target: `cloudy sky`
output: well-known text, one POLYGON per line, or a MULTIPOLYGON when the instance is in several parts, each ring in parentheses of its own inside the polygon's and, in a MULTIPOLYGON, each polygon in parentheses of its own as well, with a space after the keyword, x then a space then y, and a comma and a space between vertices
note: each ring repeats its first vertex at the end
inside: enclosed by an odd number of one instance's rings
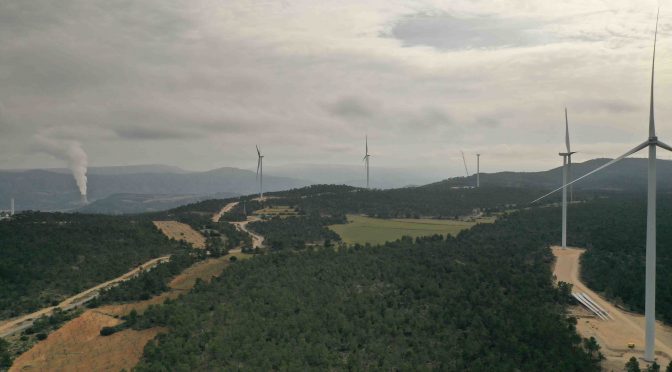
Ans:
MULTIPOLYGON (((369 136, 373 166, 408 167, 415 165, 450 176, 463 173, 459 150, 469 155, 482 152, 483 170, 539 170, 558 165, 563 144, 564 107, 568 106, 576 161, 618 155, 646 139, 649 72, 657 1, 524 0, 397 1, 393 0, 285 1, 234 0, 52 1, 3 0, 0 4, 0 168, 18 168, 64 166, 61 159, 41 150, 39 138, 80 142, 93 165, 165 163, 196 170, 227 166, 255 169, 255 143, 266 153, 265 165, 269 174, 274 164, 306 163, 361 164, 365 133, 369 136)), ((666 104, 672 97, 672 6, 662 6, 659 32, 656 107, 659 136, 672 142, 672 108, 666 104)))

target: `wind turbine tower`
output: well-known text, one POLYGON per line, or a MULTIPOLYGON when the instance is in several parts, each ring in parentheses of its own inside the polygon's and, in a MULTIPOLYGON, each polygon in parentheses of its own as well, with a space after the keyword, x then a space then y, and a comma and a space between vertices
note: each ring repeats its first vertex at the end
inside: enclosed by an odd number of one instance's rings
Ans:
POLYGON ((14 216, 15 212, 15 199, 13 198, 11 198, 10 205, 10 210, 11 216, 14 216))
POLYGON ((263 199, 263 160, 264 156, 261 153, 258 146, 256 146, 256 148, 258 155, 257 177, 259 181, 259 189, 260 199, 263 199))
POLYGON ((656 30, 654 34, 653 59, 652 64, 650 98, 649 126, 648 139, 631 150, 588 173, 537 199, 533 203, 569 186, 643 149, 648 147, 648 176, 647 209, 646 248, 645 273, 645 348, 644 359, 650 362, 655 361, 655 305, 656 249, 656 182, 657 178, 656 169, 656 148, 660 147, 671 152, 672 148, 658 139, 655 131, 654 108, 654 85, 655 63, 655 50, 657 38, 658 15, 656 21, 656 30))
POLYGON ((562 248, 567 248, 567 238, 566 240, 567 232, 567 187, 569 175, 571 167, 571 157, 575 152, 571 152, 570 146, 567 109, 565 107, 566 131, 565 136, 566 152, 558 154, 563 158, 563 167, 562 172, 563 178, 562 185, 563 185, 562 194, 562 248))
POLYGON ((368 136, 365 136, 365 155, 363 159, 364 163, 365 163, 366 177, 366 187, 368 190, 370 186, 369 184, 370 180, 369 161, 369 160, 371 156, 368 152, 368 136))
POLYGON ((480 154, 476 154, 477 156, 477 170, 476 183, 476 187, 479 188, 480 186, 480 154))

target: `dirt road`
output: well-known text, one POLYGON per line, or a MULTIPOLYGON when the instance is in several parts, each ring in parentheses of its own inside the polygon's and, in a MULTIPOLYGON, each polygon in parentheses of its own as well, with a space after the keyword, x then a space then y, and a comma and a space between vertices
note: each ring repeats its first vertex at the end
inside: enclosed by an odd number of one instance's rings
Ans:
POLYGON ((160 263, 168 261, 171 256, 163 256, 151 260, 116 278, 88 289, 64 300, 58 305, 42 309, 35 312, 5 321, 0 324, 0 337, 4 337, 25 329, 31 326, 34 320, 44 315, 51 315, 56 308, 64 310, 68 310, 82 305, 94 298, 104 289, 112 287, 137 275, 141 272, 152 268, 160 263))
POLYGON ((263 247, 264 237, 252 231, 247 228, 247 224, 250 222, 258 221, 261 219, 255 216, 248 216, 246 221, 234 222, 230 222, 237 228, 247 233, 252 237, 253 243, 253 248, 259 248, 263 247))
POLYGON ((233 202, 226 204, 219 212, 215 213, 212 217, 212 221, 215 222, 219 222, 223 214, 227 213, 228 212, 234 208, 240 202, 233 202))
MULTIPOLYGON (((639 358, 643 356, 645 328, 644 316, 624 311, 614 305, 590 289, 580 281, 580 256, 586 250, 570 248, 551 247, 556 259, 554 271, 557 281, 563 281, 573 284, 573 291, 586 293, 612 316, 615 320, 602 320, 580 309, 574 309, 573 311, 578 320, 577 329, 583 337, 595 337, 599 343, 606 358, 602 365, 605 370, 622 370, 628 359, 633 356, 639 358), (635 343, 635 349, 628 349, 628 343, 635 343)), ((659 363, 665 368, 668 364, 672 356, 672 328, 657 321, 656 330, 656 355, 659 363)))

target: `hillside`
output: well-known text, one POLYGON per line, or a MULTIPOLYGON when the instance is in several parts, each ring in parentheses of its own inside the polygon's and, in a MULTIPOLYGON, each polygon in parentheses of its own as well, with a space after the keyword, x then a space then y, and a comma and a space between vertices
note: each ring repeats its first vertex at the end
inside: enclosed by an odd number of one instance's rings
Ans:
POLYGON ((8 221, 0 221, 0 245, 4 257, 0 262, 0 318, 11 317, 57 303, 68 296, 116 277, 145 261, 180 249, 180 244, 168 240, 148 221, 134 218, 76 214, 46 213, 23 213, 8 221))
MULTIPOLYGON (((627 158, 575 184, 573 190, 599 190, 622 191, 633 191, 637 192, 646 190, 646 184, 647 160, 638 158, 627 158)), ((557 167, 547 171, 537 172, 513 172, 481 173, 480 180, 482 186, 493 186, 523 188, 550 189, 560 187, 562 180, 562 167, 557 167)), ((659 189, 663 191, 672 191, 672 160, 657 160, 657 166, 659 189)), ((612 159, 594 159, 585 162, 572 164, 572 174, 575 179, 595 169, 612 159)), ((475 175, 468 177, 458 177, 439 182, 451 186, 474 186, 476 181, 475 175)))
POLYGON ((161 336, 147 346, 137 371, 233 369, 266 370, 463 370, 598 371, 597 354, 586 351, 572 324, 563 314, 566 297, 551 285, 550 252, 536 234, 513 218, 493 225, 482 225, 455 238, 406 239, 380 247, 360 247, 339 250, 325 249, 301 253, 276 253, 237 263, 212 282, 169 304, 150 308, 134 325, 138 328, 168 326, 172 331, 161 336))
POLYGON ((204 196, 192 195, 181 195, 127 194, 114 194, 104 198, 96 200, 88 205, 77 209, 78 212, 85 213, 112 214, 112 215, 123 214, 131 214, 162 211, 197 202, 209 199, 217 198, 226 199, 236 196, 236 194, 228 193, 220 193, 213 195, 204 196))

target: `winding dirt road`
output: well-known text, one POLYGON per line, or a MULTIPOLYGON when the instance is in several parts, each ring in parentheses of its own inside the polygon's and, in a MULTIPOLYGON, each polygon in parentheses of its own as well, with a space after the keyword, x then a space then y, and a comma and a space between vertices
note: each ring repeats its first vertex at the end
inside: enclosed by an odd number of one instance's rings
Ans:
POLYGON ((215 213, 212 217, 212 221, 215 222, 219 222, 222 216, 226 213, 233 209, 240 202, 233 202, 226 204, 219 212, 215 213))
MULTIPOLYGON (((229 222, 233 225, 239 230, 248 233, 252 238, 253 244, 253 248, 259 248, 263 247, 264 237, 246 228, 249 222, 259 221, 261 219, 255 216, 248 216, 246 221, 241 221, 229 222)), ((219 222, 223 214, 227 213, 236 206, 239 202, 231 202, 223 207, 221 210, 213 215, 212 220, 214 222, 219 222)))
MULTIPOLYGON (((643 357, 645 328, 644 316, 625 311, 617 307, 589 288, 580 279, 580 257, 585 251, 584 249, 552 247, 552 251, 556 258, 554 273, 557 281, 562 281, 573 284, 573 292, 586 292, 594 301, 605 309, 615 319, 611 320, 602 320, 581 308, 577 307, 572 310, 573 315, 577 317, 577 330, 584 338, 595 337, 602 348, 603 353, 607 359, 603 363, 603 369, 616 371, 623 370, 625 364, 632 355, 638 358, 643 357), (628 349, 628 343, 635 343, 634 349, 628 349)), ((666 368, 672 357, 672 328, 657 321, 656 330, 656 355, 659 364, 666 368)))

